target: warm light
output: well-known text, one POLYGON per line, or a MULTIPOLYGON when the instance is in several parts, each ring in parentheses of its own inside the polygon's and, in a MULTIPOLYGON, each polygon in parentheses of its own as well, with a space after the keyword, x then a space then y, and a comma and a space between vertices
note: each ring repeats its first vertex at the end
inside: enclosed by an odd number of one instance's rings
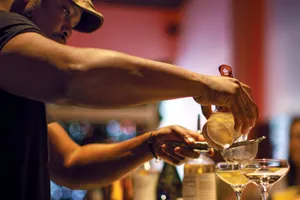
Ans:
POLYGON ((198 174, 202 174, 203 172, 203 168, 202 167, 198 169, 198 174))
POLYGON ((198 163, 202 163, 203 162, 203 158, 201 157, 198 158, 198 163))
POLYGON ((146 170, 150 170, 150 166, 151 167, 149 162, 145 162, 144 165, 144 169, 146 170))
POLYGON ((166 195, 161 195, 161 200, 166 200, 166 195))

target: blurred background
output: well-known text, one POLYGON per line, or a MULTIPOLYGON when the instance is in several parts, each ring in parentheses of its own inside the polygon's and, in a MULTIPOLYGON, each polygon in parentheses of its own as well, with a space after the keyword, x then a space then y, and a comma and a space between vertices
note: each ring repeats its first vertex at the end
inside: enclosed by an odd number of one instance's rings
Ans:
MULTIPOLYGON (((288 159, 289 155, 290 128, 291 120, 294 116, 300 116, 300 77, 299 57, 300 47, 300 0, 295 0, 94 0, 95 6, 105 17, 103 28, 90 35, 74 32, 68 44, 73 46, 102 48, 114 50, 149 59, 171 63, 190 70, 209 75, 219 75, 218 66, 222 64, 227 64, 233 67, 235 77, 245 83, 251 86, 253 97, 259 106, 260 114, 256 128, 251 133, 251 138, 264 135, 268 138, 261 143, 258 157, 271 157, 288 159)), ((196 131, 197 123, 197 114, 201 112, 200 107, 190 98, 160 102, 159 104, 138 106, 126 109, 110 110, 89 109, 52 105, 48 105, 48 113, 63 124, 69 132, 83 122, 93 128, 94 135, 98 136, 98 142, 111 141, 115 142, 125 140, 152 129, 173 124, 178 124, 196 131)), ((182 178, 182 168, 178 167, 178 172, 182 178)), ((214 161, 220 160, 217 154, 214 161)), ((203 125, 205 121, 203 116, 201 120, 203 125)), ((79 135, 79 141, 85 137, 79 135)))

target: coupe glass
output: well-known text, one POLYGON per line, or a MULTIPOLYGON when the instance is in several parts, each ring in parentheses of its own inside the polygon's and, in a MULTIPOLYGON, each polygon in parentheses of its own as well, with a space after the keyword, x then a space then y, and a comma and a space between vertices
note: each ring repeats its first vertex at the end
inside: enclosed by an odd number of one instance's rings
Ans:
POLYGON ((254 159, 254 160, 242 162, 241 165, 241 172, 252 182, 260 189, 262 200, 267 200, 270 188, 277 182, 287 174, 290 168, 288 163, 286 160, 276 159, 254 159))
POLYGON ((220 178, 222 180, 226 183, 230 185, 233 189, 236 195, 236 199, 239 200, 241 199, 242 193, 244 189, 250 181, 251 180, 248 180, 240 170, 240 165, 236 163, 231 163, 221 162, 216 164, 216 173, 220 178))

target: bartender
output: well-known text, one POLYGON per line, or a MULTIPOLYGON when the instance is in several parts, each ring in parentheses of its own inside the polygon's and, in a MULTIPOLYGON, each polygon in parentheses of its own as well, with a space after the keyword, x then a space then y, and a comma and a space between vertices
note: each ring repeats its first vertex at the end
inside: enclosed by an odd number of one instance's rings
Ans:
POLYGON ((246 133, 254 126, 257 118, 256 105, 248 91, 249 87, 237 80, 230 78, 209 76, 193 72, 177 66, 145 59, 113 51, 101 49, 72 47, 64 45, 71 36, 73 29, 86 33, 90 33, 98 29, 103 23, 103 17, 95 8, 90 0, 0 0, 0 80, 1 142, 0 149, 2 161, 0 168, 0 177, 3 183, 0 190, 3 199, 12 199, 49 200, 50 178, 58 184, 74 189, 92 189, 107 185, 125 175, 141 164, 155 157, 175 165, 185 162, 187 158, 195 158, 200 155, 196 152, 178 147, 173 148, 162 143, 166 140, 177 140, 187 144, 204 140, 197 133, 180 126, 170 126, 148 132, 136 138, 115 144, 95 144, 80 146, 70 139, 61 126, 54 121, 47 126, 46 119, 45 103, 55 103, 100 108, 117 108, 155 102, 170 99, 186 97, 193 97, 201 105, 217 105, 230 107, 234 116, 236 130, 246 133))

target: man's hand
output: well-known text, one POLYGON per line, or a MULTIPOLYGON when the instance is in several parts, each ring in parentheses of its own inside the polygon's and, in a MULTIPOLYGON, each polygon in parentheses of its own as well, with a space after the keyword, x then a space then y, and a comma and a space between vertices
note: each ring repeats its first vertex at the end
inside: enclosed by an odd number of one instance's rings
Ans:
POLYGON ((164 141, 173 140, 184 143, 184 144, 189 145, 193 144, 196 141, 204 141, 204 139, 199 133, 192 131, 180 126, 177 126, 173 125, 175 126, 170 126, 162 128, 153 132, 152 133, 154 150, 157 156, 167 162, 174 165, 179 165, 183 163, 188 159, 186 158, 198 158, 200 155, 200 153, 195 151, 192 149, 180 147, 179 146, 175 147, 165 144, 164 141))
MULTIPOLYGON (((250 87, 239 81, 236 79, 227 77, 205 76, 206 91, 200 96, 194 97, 195 101, 204 106, 216 105, 219 106, 225 106, 229 108, 233 114, 235 122, 235 130, 239 131, 243 134, 248 133, 255 124, 258 117, 258 109, 256 105, 251 96, 251 91, 250 87)), ((210 107, 203 107, 203 114, 208 118, 212 112, 210 107)))

